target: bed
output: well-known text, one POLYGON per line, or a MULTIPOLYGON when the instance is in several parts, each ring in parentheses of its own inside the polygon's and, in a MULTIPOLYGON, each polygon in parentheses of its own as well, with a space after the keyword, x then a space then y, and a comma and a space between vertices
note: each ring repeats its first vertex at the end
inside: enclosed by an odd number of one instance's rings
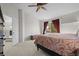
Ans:
POLYGON ((42 35, 44 34, 38 35, 34 35, 33 38, 35 40, 34 44, 35 42, 35 45, 39 45, 48 49, 49 50, 54 52, 60 55, 64 56, 68 56, 77 55, 77 50, 79 50, 79 37, 74 34, 68 34, 54 33, 48 33, 50 34, 46 34, 42 35))

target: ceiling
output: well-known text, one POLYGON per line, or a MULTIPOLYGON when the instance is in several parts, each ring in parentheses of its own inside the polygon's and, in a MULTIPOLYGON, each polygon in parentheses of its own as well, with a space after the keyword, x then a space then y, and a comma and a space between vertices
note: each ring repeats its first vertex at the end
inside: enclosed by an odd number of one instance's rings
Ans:
POLYGON ((79 11, 74 12, 69 14, 63 15, 61 18, 60 16, 61 22, 62 23, 70 23, 75 22, 79 22, 79 11))
MULTIPOLYGON (((35 18, 39 20, 44 20, 42 21, 46 20, 44 21, 49 20, 51 20, 52 19, 64 17, 64 20, 66 21, 61 21, 64 23, 65 22, 78 21, 74 19, 77 17, 78 17, 79 13, 79 3, 48 3, 48 4, 44 6, 47 10, 46 11, 41 9, 41 11, 40 9, 37 13, 36 10, 38 8, 34 7, 28 7, 28 5, 35 4, 36 6, 36 3, 10 3, 7 5, 11 5, 20 9, 21 9, 26 13, 33 16, 35 18), (68 19, 73 19, 71 21, 68 19), (66 20, 66 19, 67 19, 68 20, 66 20)), ((5 3, 5 5, 6 5, 6 4, 5 3)))
POLYGON ((41 20, 48 19, 52 19, 56 17, 60 16, 74 12, 79 10, 79 3, 48 3, 48 4, 44 6, 47 10, 46 11, 41 9, 39 12, 36 12, 36 7, 28 7, 28 5, 33 4, 37 4, 35 3, 22 3, 18 4, 13 4, 14 6, 19 7, 19 8, 24 10, 25 12, 30 14, 37 18, 37 19, 41 20))

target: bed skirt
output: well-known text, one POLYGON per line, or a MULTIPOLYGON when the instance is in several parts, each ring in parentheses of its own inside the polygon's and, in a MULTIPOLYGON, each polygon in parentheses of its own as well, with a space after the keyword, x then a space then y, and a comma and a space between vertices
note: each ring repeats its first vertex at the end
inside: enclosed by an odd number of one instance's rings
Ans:
POLYGON ((39 49, 39 48, 43 50, 45 52, 49 54, 49 56, 63 56, 56 53, 55 52, 48 49, 44 47, 39 44, 36 44, 37 48, 38 51, 39 49))

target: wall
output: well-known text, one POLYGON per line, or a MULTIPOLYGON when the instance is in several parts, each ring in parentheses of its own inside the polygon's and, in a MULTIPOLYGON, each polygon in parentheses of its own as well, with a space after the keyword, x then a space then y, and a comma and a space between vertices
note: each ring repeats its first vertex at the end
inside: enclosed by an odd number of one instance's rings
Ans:
POLYGON ((60 32, 63 33, 76 33, 79 28, 79 22, 74 22, 72 23, 67 23, 61 24, 61 27, 60 32))
POLYGON ((19 25, 19 42, 23 42, 23 14, 22 9, 18 9, 18 13, 19 25))
POLYGON ((40 33, 43 34, 44 25, 44 21, 39 20, 41 21, 39 21, 40 27, 40 33))
POLYGON ((18 26, 19 28, 18 21, 18 9, 13 6, 14 5, 8 4, 0 4, 1 5, 3 14, 7 15, 8 16, 12 17, 12 21, 13 33, 13 45, 17 44, 19 39, 19 31, 17 30, 19 30, 18 26))
POLYGON ((23 39, 26 40, 27 40, 27 37, 28 39, 30 35, 40 34, 40 21, 34 17, 34 16, 30 14, 30 15, 27 13, 23 12, 23 39))

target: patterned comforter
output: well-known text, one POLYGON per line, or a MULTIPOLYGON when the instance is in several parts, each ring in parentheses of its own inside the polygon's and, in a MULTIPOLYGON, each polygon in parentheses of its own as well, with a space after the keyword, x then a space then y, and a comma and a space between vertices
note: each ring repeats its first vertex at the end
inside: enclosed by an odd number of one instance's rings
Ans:
POLYGON ((39 35, 35 35, 34 34, 33 39, 35 39, 35 43, 34 41, 35 44, 39 44, 50 50, 51 50, 61 55, 66 56, 74 55, 74 53, 73 52, 77 49, 79 49, 79 37, 78 37, 74 34, 64 34, 54 33, 52 34, 39 35))

